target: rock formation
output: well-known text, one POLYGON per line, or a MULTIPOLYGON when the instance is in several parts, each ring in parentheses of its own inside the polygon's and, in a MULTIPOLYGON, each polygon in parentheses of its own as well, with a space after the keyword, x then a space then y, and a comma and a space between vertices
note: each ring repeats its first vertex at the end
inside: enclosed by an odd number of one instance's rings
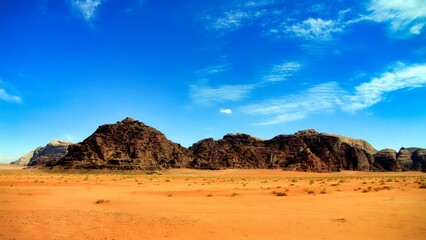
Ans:
POLYGON ((108 124, 100 126, 95 132, 81 143, 70 145, 68 154, 55 165, 61 165, 67 168, 79 168, 100 169, 105 168, 110 169, 131 170, 135 169, 148 170, 155 170, 163 168, 178 167, 186 166, 186 164, 190 159, 190 152, 178 144, 174 143, 169 140, 159 131, 140 122, 127 117, 122 121, 115 124, 108 124))
POLYGON ((404 171, 421 171, 425 172, 426 170, 426 149, 418 148, 401 148, 397 154, 397 163, 402 167, 400 168, 404 171))
POLYGON ((215 141, 212 139, 205 139, 193 145, 190 149, 193 153, 194 158, 189 167, 205 169, 244 168, 279 168, 287 170, 302 171, 324 172, 344 170, 353 170, 368 171, 373 170, 374 156, 376 151, 371 145, 362 140, 353 139, 341 136, 321 133, 311 129, 302 131, 289 135, 280 135, 265 141, 243 134, 228 134, 222 139, 215 141))
POLYGON ((34 156, 34 152, 38 150, 39 148, 43 148, 42 147, 38 147, 38 148, 29 152, 15 161, 10 163, 11 164, 15 164, 21 166, 27 166, 30 162, 31 158, 34 156))
POLYGON ((54 163, 66 155, 68 146, 72 144, 71 142, 53 140, 43 147, 39 147, 34 150, 29 152, 18 160, 11 164, 17 164, 23 166, 33 166, 44 165, 48 163, 53 164, 54 163))
POLYGON ((199 169, 254 168, 261 168, 280 169, 298 171, 327 172, 345 170, 368 171, 394 171, 411 170, 426 171, 426 150, 418 149, 401 149, 397 154, 394 150, 386 149, 378 152, 366 141, 342 136, 318 132, 312 129, 298 132, 294 134, 280 135, 268 140, 263 140, 243 133, 228 134, 218 141, 211 138, 202 140, 194 144, 188 149, 170 141, 159 131, 131 118, 127 118, 120 122, 100 126, 94 133, 82 142, 69 146, 67 155, 58 161, 49 162, 47 166, 62 166, 66 168, 109 169, 132 170, 158 170, 164 168, 173 168, 186 167, 199 169))
POLYGON ((397 153, 395 150, 391 149, 384 149, 374 154, 374 158, 375 162, 374 163, 374 167, 376 171, 402 171, 402 169, 401 165, 397 160, 397 153))

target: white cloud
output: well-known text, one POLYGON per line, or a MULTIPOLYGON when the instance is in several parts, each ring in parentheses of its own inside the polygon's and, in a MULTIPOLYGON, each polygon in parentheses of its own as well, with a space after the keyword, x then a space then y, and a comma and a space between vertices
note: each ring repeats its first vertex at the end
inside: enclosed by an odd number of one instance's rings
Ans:
POLYGON ((232 110, 230 109, 220 109, 219 112, 227 115, 231 115, 232 114, 232 110))
POLYGON ((277 124, 302 119, 315 112, 329 111, 333 111, 342 104, 341 96, 346 95, 346 92, 339 87, 336 82, 330 82, 315 86, 297 94, 283 97, 279 99, 268 100, 259 104, 255 104, 242 107, 240 111, 254 115, 265 115, 269 117, 266 121, 257 124, 264 125, 277 124))
POLYGON ((356 87, 354 95, 349 96, 350 104, 344 106, 344 110, 353 111, 364 109, 384 100, 386 95, 384 94, 406 88, 412 89, 426 86, 426 64, 422 65, 415 65, 406 67, 406 66, 396 68, 391 71, 381 74, 380 77, 374 78, 369 82, 364 83, 356 87))
POLYGON ((244 11, 238 10, 236 11, 230 11, 225 13, 224 16, 217 19, 216 20, 211 27, 212 29, 219 30, 234 30, 240 28, 245 20, 249 19, 251 17, 249 13, 244 11))
POLYGON ((378 22, 385 22, 390 24, 390 30, 394 33, 399 33, 403 32, 417 35, 421 33, 423 29, 426 22, 426 2, 423 0, 372 0, 369 5, 368 10, 372 13, 364 18, 367 20, 370 20, 378 22))
POLYGON ((191 85, 190 88, 190 95, 193 100, 197 103, 203 105, 210 105, 214 103, 229 101, 238 101, 244 98, 254 89, 255 85, 223 85, 215 88, 203 86, 191 85))
POLYGON ((265 81, 263 82, 274 82, 286 80, 286 78, 292 76, 301 69, 302 65, 298 62, 288 62, 278 65, 274 65, 270 73, 264 76, 263 80, 265 81))
POLYGON ((337 82, 331 82, 318 85, 301 92, 298 94, 290 95, 277 99, 267 100, 257 104, 248 105, 240 108, 243 113, 254 115, 262 115, 267 117, 263 122, 257 123, 257 125, 267 125, 276 124, 303 119, 314 113, 323 112, 332 112, 336 110, 341 110, 354 112, 366 109, 384 100, 387 93, 389 93, 403 89, 412 89, 426 87, 426 64, 406 66, 399 63, 399 66, 387 72, 383 73, 378 77, 373 78, 368 82, 363 83, 355 87, 352 93, 344 90, 338 86, 337 82))
POLYGON ((295 23, 289 26, 285 26, 284 32, 293 36, 309 40, 329 40, 332 38, 332 34, 343 31, 344 27, 340 22, 331 20, 324 20, 320 18, 315 19, 313 18, 309 18, 300 23, 295 23))
POLYGON ((203 76, 204 75, 212 75, 220 73, 225 71, 229 68, 229 64, 222 64, 220 65, 215 65, 204 68, 197 71, 196 74, 199 75, 203 76))
POLYGON ((1 88, 0 89, 0 100, 2 100, 8 102, 20 103, 22 101, 21 97, 14 95, 8 93, 5 89, 1 88))
POLYGON ((98 7, 101 5, 102 1, 103 0, 74 0, 73 2, 73 6, 82 14, 85 20, 90 22, 94 16, 95 13, 98 7))

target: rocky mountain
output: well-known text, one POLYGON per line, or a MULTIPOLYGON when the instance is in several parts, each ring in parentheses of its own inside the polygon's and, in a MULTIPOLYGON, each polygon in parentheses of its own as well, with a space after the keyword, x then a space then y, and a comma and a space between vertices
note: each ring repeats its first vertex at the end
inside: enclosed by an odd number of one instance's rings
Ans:
POLYGON ((68 146, 72 144, 71 142, 55 140, 53 140, 43 147, 39 147, 23 156, 19 159, 11 164, 17 164, 23 166, 32 166, 43 165, 47 163, 52 164, 66 155, 68 146))
POLYGON ((405 171, 408 170, 417 171, 421 171, 426 172, 426 149, 418 148, 401 148, 397 154, 396 157, 397 162, 401 167, 401 169, 405 171))
POLYGON ((82 142, 68 146, 68 154, 58 161, 49 162, 47 166, 61 166, 69 169, 82 168, 92 169, 155 170, 166 168, 173 168, 186 167, 198 169, 253 168, 261 168, 280 169, 298 171, 327 172, 345 170, 368 171, 400 171, 409 170, 426 171, 426 149, 401 149, 398 153, 392 149, 376 150, 366 141, 342 136, 318 132, 312 129, 300 131, 294 134, 280 135, 268 140, 263 140, 243 133, 227 134, 222 139, 216 140, 210 138, 202 140, 194 144, 188 149, 168 140, 165 135, 157 130, 131 118, 127 118, 120 122, 100 126, 94 133, 82 142))
POLYGON ((100 169, 105 168, 110 169, 131 170, 135 169, 150 170, 154 170, 164 168, 173 168, 185 166, 191 160, 191 153, 185 148, 167 139, 166 136, 157 130, 131 118, 127 118, 122 121, 115 124, 108 124, 100 126, 92 135, 85 139, 82 143, 71 145, 68 150, 68 154, 57 163, 52 165, 59 165, 72 169, 77 168, 100 169))
POLYGON ((320 133, 312 129, 302 131, 289 135, 280 135, 268 140, 263 140, 244 134, 228 134, 222 139, 215 141, 212 139, 206 139, 199 142, 189 148, 193 152, 194 160, 190 163, 190 167, 205 169, 244 168, 278 168, 288 170, 322 172, 337 171, 342 169, 351 170, 369 171, 373 170, 374 157, 373 156, 377 151, 369 144, 362 140, 352 139, 342 136, 320 133))

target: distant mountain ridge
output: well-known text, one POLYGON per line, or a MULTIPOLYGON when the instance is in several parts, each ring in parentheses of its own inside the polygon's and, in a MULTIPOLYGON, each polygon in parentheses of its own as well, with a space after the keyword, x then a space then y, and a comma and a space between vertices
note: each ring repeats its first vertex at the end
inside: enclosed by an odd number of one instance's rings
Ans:
POLYGON ((16 161, 15 161, 10 164, 16 164, 22 166, 33 166, 42 165, 48 163, 52 164, 54 162, 64 157, 67 153, 68 146, 72 144, 72 142, 56 140, 53 140, 43 147, 38 147, 20 158, 16 161))
MULTIPOLYGON (((367 171, 404 171, 409 170, 426 171, 426 150, 421 148, 402 148, 397 152, 391 149, 386 149, 378 151, 366 141, 328 133, 320 133, 312 129, 299 131, 294 134, 282 134, 268 140, 264 140, 242 133, 234 133, 225 135, 222 139, 216 140, 210 138, 201 140, 187 148, 171 141, 161 132, 134 119, 127 118, 122 121, 111 124, 102 125, 90 136, 80 143, 70 145, 59 151, 64 155, 50 158, 46 157, 46 150, 36 150, 38 157, 29 161, 29 165, 42 165, 72 169, 106 169, 129 170, 154 170, 185 167, 199 169, 220 169, 233 168, 256 169, 265 168, 297 171, 328 172, 344 170, 367 171)), ((50 146, 55 146, 51 141, 50 146)))

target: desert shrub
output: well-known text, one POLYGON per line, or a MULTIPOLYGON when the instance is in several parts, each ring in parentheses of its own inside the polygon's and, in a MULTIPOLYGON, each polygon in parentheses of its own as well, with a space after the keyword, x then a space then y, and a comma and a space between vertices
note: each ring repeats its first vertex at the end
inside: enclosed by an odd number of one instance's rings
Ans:
POLYGON ((273 191, 273 194, 277 196, 287 196, 287 193, 280 191, 273 191))
POLYGON ((239 195, 239 193, 233 192, 231 195, 231 197, 235 197, 239 195))
POLYGON ((101 204, 109 202, 109 200, 102 199, 98 199, 95 203, 97 204, 101 204))

